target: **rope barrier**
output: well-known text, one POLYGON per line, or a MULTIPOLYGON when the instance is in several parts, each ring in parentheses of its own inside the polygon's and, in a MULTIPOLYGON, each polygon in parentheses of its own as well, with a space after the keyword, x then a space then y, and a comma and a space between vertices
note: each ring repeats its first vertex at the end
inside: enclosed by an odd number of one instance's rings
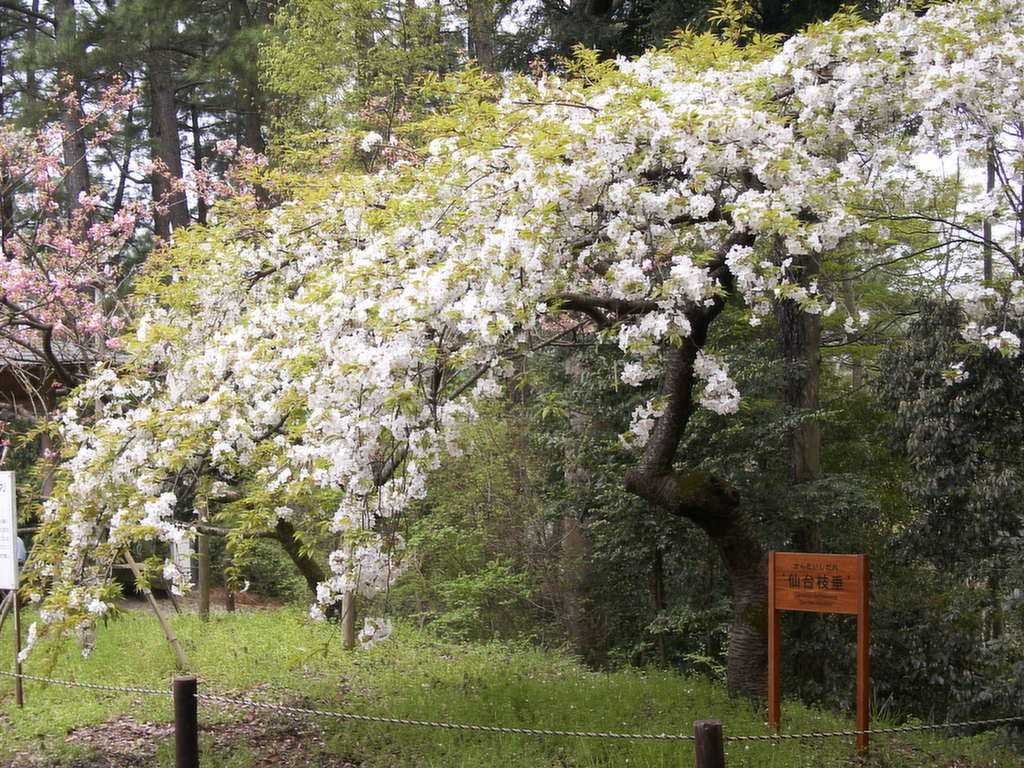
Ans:
POLYGON ((243 707, 252 707, 294 714, 303 714, 358 721, 431 727, 443 729, 475 731, 491 733, 554 736, 585 737, 645 740, 670 740, 691 741, 696 738, 691 735, 667 734, 635 734, 607 732, 566 731, 543 729, 512 728, 415 720, 364 715, 286 706, 286 705, 257 702, 247 699, 238 699, 222 696, 206 694, 197 694, 198 699, 226 703, 243 707))
MULTIPOLYGON (((244 698, 236 698, 212 694, 195 693, 195 698, 200 701, 218 702, 234 706, 268 710, 294 715, 309 715, 356 721, 406 725, 444 729, 506 734, 620 739, 694 741, 694 735, 672 734, 648 734, 516 728, 417 720, 357 714, 260 702, 244 698)), ((1024 715, 1001 718, 859 730, 781 734, 724 736, 726 742, 790 740, 887 734, 978 726, 986 726, 1024 722, 1024 715)), ((64 686, 112 692, 122 692, 148 695, 173 696, 173 691, 132 687, 120 687, 60 680, 37 676, 0 671, 1 676, 64 686)))
POLYGON ((776 734, 745 736, 725 736, 724 741, 755 741, 801 739, 881 734, 890 734, 919 731, 957 728, 971 726, 1005 724, 1016 722, 1024 722, 1024 715, 994 719, 905 726, 890 728, 879 728, 863 730, 854 730, 823 732, 816 732, 793 734, 776 734))
POLYGON ((0 675, 12 678, 16 678, 70 687, 75 687, 113 692, 124 692, 151 695, 172 696, 172 692, 168 690, 110 686, 59 680, 50 678, 0 671, 0 675))

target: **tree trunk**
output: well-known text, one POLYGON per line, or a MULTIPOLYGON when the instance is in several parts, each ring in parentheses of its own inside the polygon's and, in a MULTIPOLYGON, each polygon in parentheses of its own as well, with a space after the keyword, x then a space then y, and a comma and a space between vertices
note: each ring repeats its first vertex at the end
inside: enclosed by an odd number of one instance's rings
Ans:
MULTIPOLYGON (((266 153, 266 145, 262 131, 265 105, 254 62, 250 67, 237 70, 239 129, 239 143, 250 148, 260 155, 266 153)), ((251 12, 245 0, 230 0, 231 4, 230 22, 233 35, 239 37, 245 27, 255 25, 257 21, 251 12)), ((256 51, 254 47, 251 51, 255 57, 256 51)))
MULTIPOLYGON (((821 475, 821 427, 814 414, 819 408, 821 315, 804 312, 795 301, 787 299, 778 304, 779 349, 786 366, 784 374, 783 399, 787 412, 801 415, 801 421, 787 436, 790 466, 789 484, 793 487, 817 481, 821 475)), ((798 517, 792 536, 796 551, 817 552, 823 548, 820 527, 815 515, 798 517)), ((806 286, 818 275, 820 268, 817 256, 803 255, 794 258, 795 277, 799 284, 806 286)), ((819 621, 818 614, 803 612, 799 616, 794 634, 796 641, 810 644, 819 621)), ((819 654, 813 654, 806 661, 801 672, 814 680, 823 681, 826 673, 826 658, 819 654)))
POLYGON ((563 530, 561 558, 561 577, 562 605, 567 633, 575 651, 583 657, 588 659, 594 652, 594 643, 585 608, 587 602, 584 588, 589 550, 589 545, 581 524, 576 515, 566 515, 561 522, 563 530))
MULTIPOLYGON (((194 167, 198 171, 202 170, 204 157, 202 143, 202 136, 199 123, 199 111, 194 94, 193 99, 190 103, 191 135, 192 133, 194 167)), ((200 193, 197 200, 197 220, 200 225, 206 226, 208 218, 208 206, 205 197, 200 193)))
MULTIPOLYGON (((592 476, 586 467, 574 440, 570 440, 563 451, 563 478, 572 501, 561 522, 561 540, 559 589, 566 632, 575 652, 585 659, 595 661, 606 653, 603 640, 594 629, 603 623, 600 616, 588 615, 587 586, 591 545, 582 522, 586 510, 592 503, 592 476)), ((591 414, 581 410, 573 410, 569 417, 569 428, 579 440, 594 427, 591 414)), ((579 356, 570 356, 565 362, 565 373, 574 388, 579 384, 586 370, 586 365, 579 356)), ((522 408, 525 415, 525 402, 522 408)))
MULTIPOLYGON (((0 250, 4 259, 9 258, 8 242, 14 235, 14 201, 13 180, 8 163, 4 162, 0 167, 0 250)), ((5 80, 5 72, 4 67, 6 50, 0 44, 0 119, 6 119, 5 80)))
MULTIPOLYGON (((694 409, 694 361, 706 342, 708 327, 724 308, 724 299, 718 298, 711 307, 690 310, 687 315, 691 325, 691 336, 669 352, 661 392, 666 404, 652 431, 640 461, 625 474, 626 489, 672 514, 687 518, 707 533, 721 556, 731 580, 734 596, 734 612, 727 666, 729 693, 760 700, 767 695, 767 606, 766 553, 735 492, 708 473, 679 474, 674 469, 677 448, 694 409)), ((735 242, 748 243, 753 239, 739 236, 723 246, 725 251, 735 242)))
POLYGON ((469 55, 476 60, 482 70, 489 72, 494 72, 495 47, 494 42, 494 5, 493 0, 468 0, 467 5, 468 26, 467 45, 469 55))
MULTIPOLYGON (((693 522, 707 534, 720 554, 731 582, 734 602, 727 666, 727 682, 729 693, 759 700, 767 697, 767 557, 759 537, 753 529, 736 493, 707 472, 663 475, 655 481, 656 488, 652 488, 662 507, 693 522)), ((637 493, 636 486, 628 488, 637 493)))
MULTIPOLYGON (((779 325, 779 344, 780 352, 787 365, 783 390, 783 400, 788 409, 804 413, 814 413, 819 405, 821 315, 804 312, 795 301, 787 299, 779 303, 777 310, 779 325)), ((821 475, 821 428, 816 418, 806 418, 788 434, 790 458, 790 481, 793 485, 815 481, 821 475)), ((796 280, 802 285, 808 285, 817 275, 820 269, 815 256, 801 256, 795 265, 800 270, 796 280)))
MULTIPOLYGON (((816 481, 821 476, 821 428, 816 418, 808 415, 816 412, 819 406, 821 320, 820 315, 804 312, 794 300, 785 299, 776 306, 779 334, 778 339, 780 354, 786 365, 782 395, 787 411, 803 415, 801 422, 788 433, 787 440, 790 467, 789 480, 792 486, 816 481)), ((798 520, 793 536, 796 547, 802 551, 816 551, 821 548, 820 533, 814 519, 805 517, 798 520)), ((798 256, 793 266, 798 272, 796 279, 801 285, 808 285, 819 273, 819 264, 815 255, 798 256)))
POLYGON ((295 527, 283 520, 278 520, 274 532, 274 536, 281 544, 303 576, 311 592, 315 593, 317 584, 326 580, 327 576, 317 561, 301 550, 301 545, 295 534, 295 527))
POLYGON ((67 169, 66 184, 70 209, 77 207, 80 196, 89 191, 90 183, 86 152, 86 143, 81 118, 79 78, 75 72, 68 51, 78 47, 72 42, 76 34, 76 15, 73 0, 54 0, 54 14, 58 46, 65 52, 59 65, 58 80, 58 96, 61 106, 61 121, 65 136, 63 143, 63 158, 67 169))
POLYGON ((147 55, 147 77, 150 97, 151 117, 151 133, 156 143, 156 154, 162 162, 167 176, 155 171, 152 178, 155 230, 160 237, 167 237, 174 230, 188 226, 190 217, 186 195, 182 189, 174 189, 173 181, 183 179, 180 142, 171 55, 155 46, 147 55))

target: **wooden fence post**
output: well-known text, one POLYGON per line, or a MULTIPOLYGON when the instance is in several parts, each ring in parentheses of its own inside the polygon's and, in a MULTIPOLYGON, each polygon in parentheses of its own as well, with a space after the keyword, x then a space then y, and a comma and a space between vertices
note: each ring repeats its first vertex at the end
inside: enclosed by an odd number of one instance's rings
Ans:
POLYGON ((694 722, 696 754, 696 768, 725 768, 725 762, 722 723, 717 720, 699 720, 694 722))
POLYGON ((199 617, 202 622, 208 622, 210 613, 210 598, 211 576, 209 544, 209 535, 201 532, 198 534, 197 549, 198 571, 197 575, 198 587, 198 609, 199 617))
POLYGON ((19 677, 15 677, 15 700, 18 707, 22 708, 24 704, 23 682, 20 676, 23 671, 20 658, 22 646, 21 645, 21 626, 18 594, 17 589, 9 591, 9 595, 13 605, 14 629, 15 667, 15 672, 19 677))
MULTIPOLYGON (((341 623, 342 635, 342 645, 345 650, 354 650, 356 643, 356 602, 355 585, 343 594, 341 623)), ((351 563, 354 548, 351 541, 343 542, 347 561, 351 563)), ((358 572, 352 575, 358 581, 358 572)))
POLYGON ((173 689, 175 720, 175 768, 199 768, 198 729, 197 677, 176 677, 173 682, 173 689))

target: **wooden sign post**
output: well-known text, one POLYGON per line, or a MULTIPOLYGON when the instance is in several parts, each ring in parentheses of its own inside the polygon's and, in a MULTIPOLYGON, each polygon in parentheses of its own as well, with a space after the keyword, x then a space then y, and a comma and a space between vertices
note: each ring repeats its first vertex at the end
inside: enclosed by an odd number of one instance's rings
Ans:
MULTIPOLYGON (((768 714, 769 726, 778 731, 780 727, 780 639, 779 610, 853 614, 857 616, 856 683, 856 730, 865 731, 869 729, 869 573, 867 556, 770 552, 768 564, 769 598, 769 625, 768 714)), ((867 733, 856 735, 858 754, 867 755, 869 739, 867 733)))
MULTIPOLYGON (((17 515, 15 491, 15 474, 11 471, 2 471, 0 475, 0 589, 11 590, 7 598, 11 601, 14 619, 14 638, 15 674, 20 676, 22 672, 21 664, 19 659, 21 650, 21 632, 20 613, 17 592, 19 581, 19 564, 17 558, 17 515)), ((22 682, 21 677, 15 677, 15 698, 17 706, 22 707, 24 702, 22 682)))

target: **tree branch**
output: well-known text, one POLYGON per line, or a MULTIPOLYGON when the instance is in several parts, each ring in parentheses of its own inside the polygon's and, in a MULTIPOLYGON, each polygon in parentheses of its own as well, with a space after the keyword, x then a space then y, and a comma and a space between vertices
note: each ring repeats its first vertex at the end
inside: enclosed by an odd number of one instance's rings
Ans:
POLYGON ((52 17, 22 6, 12 0, 0 0, 0 8, 5 8, 32 19, 45 22, 51 25, 56 25, 56 20, 52 17))

